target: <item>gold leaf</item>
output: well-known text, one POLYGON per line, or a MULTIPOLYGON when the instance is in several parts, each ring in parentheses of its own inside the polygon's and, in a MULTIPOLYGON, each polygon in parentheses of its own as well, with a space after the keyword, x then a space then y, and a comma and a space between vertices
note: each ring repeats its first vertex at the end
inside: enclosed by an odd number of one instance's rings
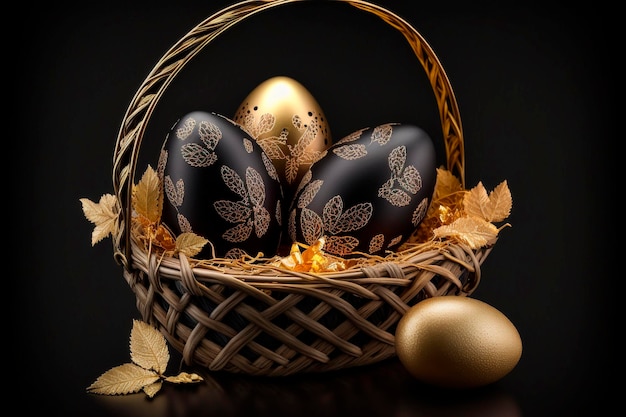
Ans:
POLYGON ((153 223, 158 223, 161 217, 163 201, 163 194, 161 191, 161 184, 157 173, 149 164, 139 183, 134 187, 133 194, 133 202, 135 211, 140 215, 143 216, 153 223))
POLYGON ((92 384, 87 389, 88 392, 97 394, 112 395, 128 394, 137 392, 146 386, 159 380, 160 376, 153 371, 145 369, 133 363, 127 363, 113 368, 103 374, 92 384))
POLYGON ((470 216, 476 216, 488 222, 501 222, 509 216, 512 205, 512 201, 511 194, 506 181, 502 181, 489 195, 481 181, 465 195, 463 202, 465 212, 470 216))
POLYGON ((160 380, 153 383, 147 385, 142 388, 143 390, 149 398, 152 398, 159 392, 163 385, 161 381, 160 380))
POLYGON ((176 245, 175 249, 176 251, 184 254, 189 257, 192 257, 198 254, 202 249, 207 242, 208 244, 208 240, 202 237, 191 232, 186 232, 180 234, 176 239, 176 245))
POLYGON ((497 227, 489 222, 477 217, 462 217, 447 225, 440 226, 433 231, 435 237, 440 238, 446 237, 453 238, 465 243, 473 249, 477 249, 486 245, 498 236, 498 231, 497 227))
POLYGON ((182 372, 175 376, 170 376, 165 378, 165 381, 172 383, 197 383, 203 381, 203 379, 199 374, 193 373, 182 372))
POLYGON ((449 171, 443 168, 437 168, 436 184, 433 196, 433 200, 437 200, 441 198, 464 190, 458 178, 449 171))
POLYGON ((465 196, 463 202, 464 209, 466 213, 470 216, 475 216, 486 220, 486 214, 484 213, 484 209, 487 205, 489 200, 488 194, 482 182, 479 182, 476 186, 471 189, 465 196))
POLYGON ((80 200, 85 217, 95 225, 92 235, 91 244, 93 246, 104 238, 117 233, 118 225, 117 221, 118 217, 117 202, 116 197, 110 194, 103 194, 100 199, 98 204, 86 198, 81 198, 80 200))
POLYGON ((512 197, 506 179, 496 187, 490 194, 490 202, 491 222, 500 222, 506 219, 510 214, 512 206, 512 197))
POLYGON ((144 322, 137 320, 133 320, 133 324, 130 341, 131 358, 134 363, 146 369, 151 369, 161 375, 165 372, 169 358, 169 353, 165 338, 156 328, 144 322))

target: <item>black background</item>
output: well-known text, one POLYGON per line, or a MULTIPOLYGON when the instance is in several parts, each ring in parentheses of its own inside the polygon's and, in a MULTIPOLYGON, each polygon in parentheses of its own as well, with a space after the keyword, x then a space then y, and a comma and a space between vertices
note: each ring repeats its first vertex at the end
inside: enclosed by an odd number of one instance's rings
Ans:
MULTIPOLYGON (((524 345, 523 356, 513 372, 489 387, 461 392, 433 389, 412 379, 394 359, 372 367, 330 374, 273 380, 206 373, 207 383, 194 387, 168 386, 151 402, 142 394, 113 397, 86 394, 86 388, 107 369, 129 361, 128 343, 133 318, 139 318, 134 298, 112 256, 111 239, 90 246, 92 225, 84 218, 79 200, 83 196, 96 202, 103 193, 112 193, 112 156, 117 133, 130 100, 156 62, 176 40, 228 2, 149 4, 50 6, 21 10, 17 28, 7 40, 5 85, 17 104, 17 118, 5 121, 5 224, 9 226, 4 238, 4 305, 5 383, 11 393, 4 402, 23 411, 75 416, 302 415, 417 416, 509 416, 600 415, 616 401, 613 379, 621 377, 618 349, 621 326, 617 308, 621 274, 617 250, 622 211, 615 198, 620 194, 617 171, 618 81, 614 63, 622 48, 614 51, 615 15, 596 3, 579 8, 542 5, 452 5, 447 2, 418 3, 380 0, 380 4, 402 16, 423 34, 442 62, 457 96, 465 134, 467 187, 482 181, 489 190, 506 179, 514 197, 510 224, 483 266, 483 279, 473 296, 503 311, 519 329, 524 345)), ((223 34, 183 70, 161 100, 146 134, 139 170, 156 159, 152 146, 159 146, 172 122, 181 114, 197 108, 232 115, 240 101, 261 81, 282 72, 304 83, 324 109, 335 139, 363 127, 391 121, 418 123, 436 138, 439 128, 434 100, 422 69, 398 33, 374 17, 340 5, 318 2, 270 10, 223 34)))

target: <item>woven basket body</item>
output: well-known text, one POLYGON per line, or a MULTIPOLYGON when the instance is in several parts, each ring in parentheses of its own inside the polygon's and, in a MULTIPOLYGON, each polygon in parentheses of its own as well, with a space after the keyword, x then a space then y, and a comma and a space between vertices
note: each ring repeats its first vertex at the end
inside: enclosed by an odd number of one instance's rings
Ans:
MULTIPOLYGON (((160 329, 171 345, 181 353, 186 364, 202 366, 210 370, 259 375, 282 376, 306 372, 321 372, 371 364, 395 356, 394 333, 397 322, 411 306, 427 297, 446 295, 465 296, 471 294, 480 281, 480 267, 494 245, 472 250, 460 244, 449 243, 438 248, 410 253, 400 262, 383 258, 378 262, 347 270, 315 274, 301 273, 258 265, 242 268, 220 265, 208 267, 184 256, 164 257, 149 251, 133 239, 131 232, 131 198, 139 150, 147 124, 157 103, 172 80, 187 63, 223 31, 262 11, 301 0, 243 1, 224 9, 204 20, 176 43, 155 66, 135 95, 125 115, 115 147, 113 175, 115 194, 120 207, 119 232, 114 239, 114 257, 123 267, 124 277, 135 295, 138 308, 144 320, 160 329)), ((374 14, 403 34, 427 74, 438 105, 445 145, 447 168, 457 176, 464 186, 464 155, 462 129, 457 104, 447 76, 433 51, 418 32, 397 15, 379 6, 363 1, 341 1, 363 11, 374 14)))

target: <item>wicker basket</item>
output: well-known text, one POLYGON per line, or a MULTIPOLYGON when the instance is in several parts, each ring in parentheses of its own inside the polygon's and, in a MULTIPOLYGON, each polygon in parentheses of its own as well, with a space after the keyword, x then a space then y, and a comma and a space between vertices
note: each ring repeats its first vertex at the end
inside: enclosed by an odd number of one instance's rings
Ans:
MULTIPOLYGON (((247 268, 220 265, 210 268, 184 256, 163 257, 146 250, 131 235, 132 191, 140 146, 148 122, 158 101, 172 80, 187 63, 223 31, 262 11, 301 0, 242 1, 223 9, 201 22, 176 43, 155 66, 137 92, 127 110, 115 145, 113 174, 114 190, 119 208, 118 233, 113 237, 114 257, 123 268, 124 277, 136 296, 137 307, 145 321, 160 329, 170 344, 179 351, 186 365, 198 365, 209 370, 257 375, 282 376, 299 373, 328 371, 371 364, 395 356, 394 333, 397 322, 410 307, 424 298, 443 295, 467 296, 473 292, 480 280, 480 268, 494 244, 477 249, 453 242, 425 251, 419 250, 404 256, 402 262, 383 258, 378 262, 337 272, 302 273, 259 266, 247 268)), ((464 187, 464 144, 458 108, 450 83, 437 57, 421 35, 403 19, 382 7, 361 0, 341 1, 377 16, 404 35, 427 74, 437 101, 445 145, 447 168, 456 175, 464 187)))

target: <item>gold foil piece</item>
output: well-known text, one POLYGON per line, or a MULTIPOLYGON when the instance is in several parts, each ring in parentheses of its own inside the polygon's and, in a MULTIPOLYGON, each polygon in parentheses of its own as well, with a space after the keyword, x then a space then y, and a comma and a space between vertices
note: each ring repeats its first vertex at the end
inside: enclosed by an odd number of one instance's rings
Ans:
POLYGON ((293 243, 291 247, 290 254, 280 259, 275 265, 290 270, 300 272, 312 272, 316 273, 323 272, 331 272, 345 269, 345 264, 341 261, 332 259, 326 256, 322 250, 325 243, 325 239, 321 238, 314 244, 309 246, 302 252, 299 243, 293 243))

